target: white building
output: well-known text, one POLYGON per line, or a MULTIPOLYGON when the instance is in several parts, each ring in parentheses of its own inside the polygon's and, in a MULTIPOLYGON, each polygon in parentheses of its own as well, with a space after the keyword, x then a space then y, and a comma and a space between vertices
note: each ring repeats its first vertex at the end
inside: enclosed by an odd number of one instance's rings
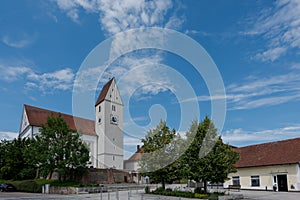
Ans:
POLYGON ((78 131, 82 134, 81 139, 88 145, 90 152, 90 158, 91 166, 98 168, 110 168, 123 169, 123 104, 115 79, 113 78, 104 85, 95 105, 95 121, 72 116, 67 114, 60 113, 53 111, 26 105, 24 106, 19 134, 21 138, 27 137, 31 138, 40 133, 40 127, 45 124, 49 116, 56 116, 60 115, 66 122, 71 130, 78 131))
POLYGON ((224 183, 224 187, 226 188, 230 185, 239 185, 242 189, 265 190, 288 191, 300 191, 300 138, 279 141, 236 148, 234 149, 240 153, 240 159, 235 165, 238 172, 229 174, 229 180, 224 183))

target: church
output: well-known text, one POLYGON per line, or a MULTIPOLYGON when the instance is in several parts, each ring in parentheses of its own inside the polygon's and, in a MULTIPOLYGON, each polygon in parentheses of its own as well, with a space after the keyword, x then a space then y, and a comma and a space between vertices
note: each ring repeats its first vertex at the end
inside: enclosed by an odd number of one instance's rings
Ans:
POLYGON ((77 131, 81 134, 81 138, 86 144, 90 152, 90 158, 89 167, 98 168, 106 168, 123 169, 123 105, 119 90, 118 89, 115 78, 112 78, 104 85, 95 104, 95 120, 86 119, 70 115, 49 110, 28 105, 24 105, 19 134, 19 138, 32 138, 39 134, 40 134, 40 127, 47 122, 47 118, 50 116, 56 116, 60 115, 66 122, 71 130, 77 131))

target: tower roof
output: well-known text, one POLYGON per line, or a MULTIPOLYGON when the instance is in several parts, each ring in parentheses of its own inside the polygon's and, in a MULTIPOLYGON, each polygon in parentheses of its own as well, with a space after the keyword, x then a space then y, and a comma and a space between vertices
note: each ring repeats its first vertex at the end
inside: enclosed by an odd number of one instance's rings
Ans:
POLYGON ((105 98, 112 83, 115 78, 114 77, 108 81, 103 87, 99 96, 98 97, 97 102, 96 100, 95 106, 99 105, 102 101, 104 101, 105 98))
POLYGON ((47 118, 51 116, 56 116, 54 117, 61 115, 61 116, 66 122, 70 129, 74 131, 78 131, 82 133, 83 134, 92 135, 96 135, 94 127, 94 123, 96 123, 92 120, 86 119, 66 114, 53 111, 27 105, 23 105, 28 118, 28 121, 30 125, 40 127, 47 122, 47 118))

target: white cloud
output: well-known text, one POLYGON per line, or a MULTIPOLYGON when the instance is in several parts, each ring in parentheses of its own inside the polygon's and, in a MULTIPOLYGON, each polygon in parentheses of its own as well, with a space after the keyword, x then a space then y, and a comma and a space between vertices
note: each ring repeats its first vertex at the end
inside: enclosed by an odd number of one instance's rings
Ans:
POLYGON ((2 37, 2 41, 5 45, 16 48, 23 48, 27 46, 32 43, 32 39, 29 37, 25 35, 24 35, 19 39, 12 38, 12 37, 7 35, 2 37))
POLYGON ((18 133, 14 132, 0 131, 0 141, 3 140, 13 140, 13 139, 18 137, 18 133))
POLYGON ((123 31, 133 28, 137 28, 153 26, 172 28, 179 27, 182 23, 184 21, 174 15, 176 14, 171 14, 168 21, 165 17, 174 6, 171 0, 154 0, 150 1, 146 0, 119 0, 115 1, 107 0, 56 0, 57 4, 59 8, 67 13, 67 14, 73 21, 78 22, 80 9, 83 9, 84 11, 96 13, 99 15, 99 20, 101 27, 108 35, 112 35, 117 33, 123 31))
POLYGON ((45 93, 50 93, 56 90, 61 90, 63 91, 71 89, 73 84, 74 78, 74 74, 70 68, 67 68, 48 73, 39 73, 28 67, 11 66, 5 67, 7 66, 0 65, 0 80, 7 81, 5 82, 10 82, 24 80, 26 89, 37 89, 45 93))
POLYGON ((292 126, 288 126, 280 128, 267 130, 259 131, 248 131, 241 129, 234 129, 225 131, 222 133, 222 137, 223 141, 232 145, 237 146, 243 146, 268 142, 275 141, 283 140, 291 138, 295 138, 300 136, 300 125, 290 125, 292 126))
POLYGON ((272 61, 272 62, 278 59, 278 58, 286 53, 287 49, 286 47, 274 47, 276 48, 269 49, 261 53, 257 53, 254 58, 262 61, 272 61))
POLYGON ((260 15, 253 18, 253 23, 249 29, 243 32, 243 34, 252 35, 256 36, 259 35, 263 36, 267 41, 267 47, 260 52, 256 54, 255 58, 262 61, 275 61, 283 55, 288 51, 294 48, 300 48, 300 21, 299 17, 300 9, 300 0, 277 0, 274 4, 273 8, 266 9, 262 11, 260 15))
POLYGON ((17 80, 21 78, 26 74, 30 73, 31 71, 31 69, 27 67, 15 66, 17 67, 7 66, 7 67, 0 65, 0 80, 2 80, 10 82, 17 80))
MULTIPOLYGON (((81 10, 90 13, 96 13, 99 17, 100 26, 108 37, 127 30, 135 28, 159 27, 174 28, 179 28, 185 19, 181 16, 177 17, 177 7, 181 6, 178 4, 173 4, 172 0, 138 0, 118 0, 114 1, 108 0, 68 0, 56 0, 58 7, 66 13, 75 22, 79 20, 79 15, 81 10)), ((171 88, 171 84, 168 82, 168 78, 156 80, 156 85, 151 84, 147 85, 160 72, 155 72, 153 68, 145 69, 144 71, 140 70, 137 75, 133 73, 138 71, 128 73, 135 67, 147 64, 153 64, 161 62, 163 59, 163 55, 159 53, 154 56, 147 53, 142 54, 137 53, 130 56, 125 55, 122 59, 115 58, 116 55, 120 55, 128 50, 135 50, 135 47, 142 43, 162 42, 157 40, 162 33, 159 31, 153 31, 151 36, 144 34, 142 30, 137 39, 136 34, 129 34, 117 35, 113 41, 110 51, 110 59, 119 59, 118 62, 113 63, 108 70, 114 75, 112 76, 120 77, 126 74, 129 76, 124 78, 126 87, 124 91, 128 93, 137 88, 136 85, 145 85, 141 91, 141 92, 153 94, 166 90, 166 85, 171 88), (155 40, 149 38, 155 38, 155 40)), ((89 75, 95 70, 91 69, 83 73, 86 73, 85 77, 91 77, 88 79, 76 80, 75 84, 94 90, 94 87, 86 87, 87 86, 93 86, 95 82, 92 82, 98 80, 99 76, 89 75)))
POLYGON ((212 96, 204 95, 186 99, 180 102, 182 103, 186 102, 201 101, 211 101, 215 100, 226 99, 229 111, 230 110, 247 109, 252 109, 267 106, 272 106, 293 101, 300 101, 300 73, 296 70, 286 74, 267 77, 249 77, 242 82, 244 83, 236 83, 226 86, 226 96, 212 96))

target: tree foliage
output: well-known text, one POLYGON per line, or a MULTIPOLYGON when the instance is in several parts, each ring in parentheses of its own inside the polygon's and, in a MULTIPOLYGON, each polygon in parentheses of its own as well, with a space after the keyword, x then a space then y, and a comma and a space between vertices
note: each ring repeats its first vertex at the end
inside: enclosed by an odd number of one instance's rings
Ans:
POLYGON ((145 138, 146 139, 142 139, 144 151, 141 157, 139 164, 142 172, 150 177, 152 182, 161 182, 164 189, 166 182, 171 182, 174 180, 178 179, 178 163, 172 162, 179 157, 177 149, 180 145, 178 144, 181 138, 176 132, 175 130, 170 130, 165 121, 161 120, 155 129, 149 130, 145 138))
POLYGON ((59 180, 64 180, 67 178, 71 179, 78 175, 80 175, 86 170, 86 164, 89 159, 89 151, 81 139, 79 133, 71 130, 61 116, 55 117, 52 116, 47 118, 47 123, 40 128, 41 133, 33 139, 25 138, 24 139, 18 138, 11 141, 0 141, 0 178, 5 179, 15 179, 17 180, 37 178, 41 176, 46 177, 50 174, 50 178, 53 172, 57 172, 59 175, 59 180))
MULTIPOLYGON (((221 137, 218 135, 217 130, 214 126, 213 122, 206 116, 204 120, 198 125, 198 130, 197 128, 196 133, 193 127, 193 133, 186 133, 187 140, 193 140, 185 153, 181 158, 187 167, 185 167, 185 174, 190 178, 198 182, 204 182, 205 188, 206 191, 206 183, 209 181, 213 183, 223 183, 227 178, 229 173, 236 172, 236 170, 233 165, 238 161, 239 157, 237 152, 233 151, 229 145, 223 143, 221 137)), ((191 123, 194 127, 195 122, 191 123)))
POLYGON ((0 156, 1 154, 0 163, 0 178, 7 179, 27 179, 34 178, 35 174, 36 168, 29 159, 30 155, 28 151, 25 151, 32 145, 32 141, 29 139, 25 139, 17 138, 11 141, 4 140, 0 142, 0 156))
POLYGON ((238 153, 232 150, 232 148, 228 145, 223 143, 221 138, 218 134, 217 130, 214 126, 213 122, 206 116, 204 120, 199 124, 197 120, 192 121, 190 128, 186 133, 186 138, 183 140, 175 130, 170 131, 170 130, 165 121, 160 122, 155 129, 149 130, 146 136, 142 141, 144 144, 144 152, 142 155, 140 163, 141 170, 147 173, 152 181, 162 183, 163 189, 165 183, 184 177, 200 182, 204 182, 206 191, 206 183, 209 181, 213 183, 223 183, 227 178, 229 173, 237 171, 233 166, 239 158, 238 153), (181 155, 183 149, 187 150, 181 155))
POLYGON ((86 164, 89 159, 89 152, 87 148, 83 142, 80 138, 79 133, 74 131, 70 130, 68 126, 62 117, 58 116, 59 117, 48 117, 46 124, 42 126, 41 130, 41 134, 36 137, 37 144, 36 148, 40 151, 38 163, 40 171, 43 176, 50 174, 50 177, 54 171, 59 174, 59 180, 63 179, 64 181, 67 177, 71 177, 81 172, 86 168, 86 164))

